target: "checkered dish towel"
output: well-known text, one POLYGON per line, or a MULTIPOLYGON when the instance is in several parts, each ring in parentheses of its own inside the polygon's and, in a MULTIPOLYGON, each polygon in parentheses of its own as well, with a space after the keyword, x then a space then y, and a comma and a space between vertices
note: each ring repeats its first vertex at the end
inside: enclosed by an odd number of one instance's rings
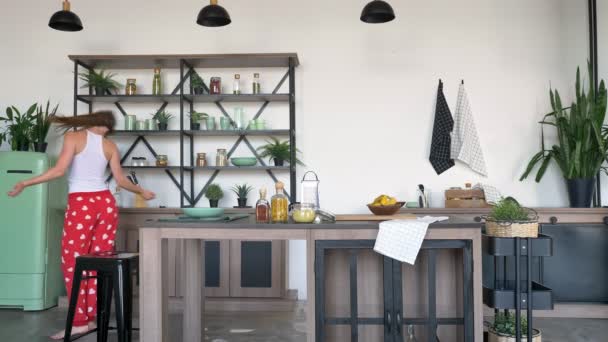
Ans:
POLYGON ((458 160, 468 165, 474 171, 484 176, 487 176, 486 166, 481 146, 479 140, 468 98, 463 84, 461 84, 459 91, 456 109, 454 114, 455 118, 454 129, 452 133, 451 158, 458 160))
POLYGON ((489 204, 496 204, 502 197, 501 193, 500 192, 496 187, 489 185, 481 183, 477 183, 473 188, 476 189, 480 189, 484 191, 484 193, 485 201, 489 204))
POLYGON ((449 217, 434 217, 427 216, 414 220, 394 220, 381 222, 379 226, 379 232, 375 242, 374 250, 381 254, 397 260, 411 264, 414 264, 419 251, 426 234, 429 224, 440 221, 447 220, 449 217))

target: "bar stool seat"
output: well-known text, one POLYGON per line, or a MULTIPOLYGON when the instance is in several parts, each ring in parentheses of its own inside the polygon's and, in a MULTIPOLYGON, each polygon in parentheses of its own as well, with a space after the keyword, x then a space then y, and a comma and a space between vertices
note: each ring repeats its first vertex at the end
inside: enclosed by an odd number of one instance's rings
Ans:
POLYGON ((112 252, 99 253, 80 256, 76 258, 76 262, 64 337, 64 342, 72 341, 71 337, 72 325, 75 314, 79 293, 81 281, 85 279, 97 279, 97 328, 89 333, 97 331, 97 342, 107 342, 112 298, 114 292, 117 329, 119 342, 132 342, 132 274, 138 267, 138 253, 112 252), (82 276, 85 271, 93 271, 97 272, 96 276, 82 276))

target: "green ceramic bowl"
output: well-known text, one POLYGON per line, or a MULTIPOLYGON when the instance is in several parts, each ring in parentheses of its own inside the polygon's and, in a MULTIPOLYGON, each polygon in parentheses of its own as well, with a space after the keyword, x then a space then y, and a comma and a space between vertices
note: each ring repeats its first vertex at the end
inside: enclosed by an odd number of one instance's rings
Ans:
POLYGON ((185 215, 189 217, 204 218, 217 217, 222 216, 224 213, 224 208, 184 208, 182 209, 185 215))
POLYGON ((236 158, 231 158, 231 163, 235 166, 241 167, 244 166, 255 166, 257 163, 257 159, 254 157, 234 157, 236 158))

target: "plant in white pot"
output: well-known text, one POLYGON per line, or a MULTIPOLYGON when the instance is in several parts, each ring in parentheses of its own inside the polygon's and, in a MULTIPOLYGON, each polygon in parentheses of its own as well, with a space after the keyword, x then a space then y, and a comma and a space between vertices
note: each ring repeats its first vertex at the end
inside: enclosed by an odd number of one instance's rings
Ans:
POLYGON ((607 103, 607 91, 603 79, 595 92, 593 74, 589 65, 589 85, 586 93, 581 84, 580 70, 577 68, 576 86, 576 100, 568 107, 563 107, 561 99, 557 90, 550 89, 552 112, 547 114, 540 123, 542 128, 546 126, 553 126, 556 130, 558 142, 549 148, 545 143, 544 133, 541 129, 541 150, 532 157, 526 169, 521 177, 520 181, 528 177, 537 164, 541 163, 535 178, 536 182, 540 181, 551 161, 555 161, 559 167, 566 181, 571 207, 590 207, 593 194, 596 176, 600 170, 607 171, 602 165, 606 160, 608 148, 608 131, 604 125, 607 103))
MULTIPOLYGON (((488 330, 488 342, 516 342, 516 318, 514 313, 506 313, 500 312, 495 315, 494 321, 490 326, 488 330)), ((521 315, 520 325, 520 329, 522 341, 527 340, 528 323, 525 317, 521 315)), ((532 338, 532 342, 542 342, 542 336, 541 331, 537 329, 533 329, 532 338)))

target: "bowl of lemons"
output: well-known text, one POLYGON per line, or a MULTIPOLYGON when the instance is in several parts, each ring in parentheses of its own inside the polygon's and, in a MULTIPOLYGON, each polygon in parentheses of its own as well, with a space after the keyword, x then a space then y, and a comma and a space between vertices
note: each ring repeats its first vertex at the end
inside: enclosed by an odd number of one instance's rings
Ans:
POLYGON ((375 198, 373 202, 367 205, 369 209, 373 214, 381 216, 387 216, 396 214, 399 210, 401 208, 404 206, 405 202, 399 202, 396 198, 383 194, 375 198))

